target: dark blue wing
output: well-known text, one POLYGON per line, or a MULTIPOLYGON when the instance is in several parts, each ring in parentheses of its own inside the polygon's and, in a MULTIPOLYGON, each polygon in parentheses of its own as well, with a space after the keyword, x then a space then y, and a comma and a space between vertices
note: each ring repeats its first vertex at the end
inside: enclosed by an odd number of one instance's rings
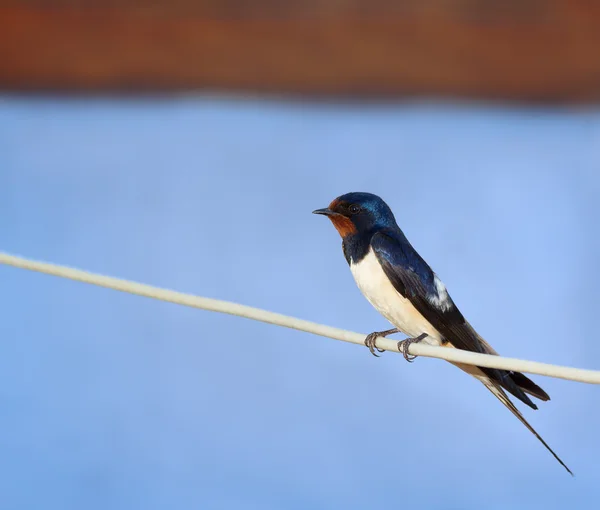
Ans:
POLYGON ((410 300, 413 305, 444 337, 448 341, 458 348, 470 351, 484 353, 484 347, 468 326, 463 316, 443 287, 436 285, 436 275, 429 266, 414 249, 407 240, 394 233, 379 232, 372 237, 371 246, 386 274, 396 289, 401 295, 410 300))
MULTIPOLYGON (((385 273, 399 293, 410 301, 419 313, 449 342, 456 348, 479 353, 487 353, 484 345, 477 334, 463 316, 441 283, 436 283, 436 275, 403 235, 394 231, 381 231, 372 237, 371 246, 385 273)), ((541 392, 542 397, 547 395, 536 385, 521 374, 483 367, 479 367, 486 375, 522 401, 535 409, 536 407, 513 379, 513 377, 521 378, 522 382, 529 382, 541 392)))

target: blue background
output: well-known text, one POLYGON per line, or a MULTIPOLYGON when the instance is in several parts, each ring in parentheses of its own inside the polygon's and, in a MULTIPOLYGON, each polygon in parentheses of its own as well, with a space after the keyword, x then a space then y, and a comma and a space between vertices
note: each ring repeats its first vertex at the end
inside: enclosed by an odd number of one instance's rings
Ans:
MULTIPOLYGON (((600 244, 600 111, 432 103, 363 105, 288 103, 213 97, 131 100, 3 97, 0 101, 0 250, 201 295, 231 300, 365 333, 389 327, 359 293, 342 256, 339 237, 327 220, 309 213, 347 191, 370 191, 383 196, 410 240, 441 277, 466 317, 501 354, 600 370, 600 349, 597 330, 600 244)), ((238 318, 195 310, 7 267, 0 267, 0 508, 92 509, 169 508, 277 509, 387 508, 462 509, 592 507, 599 499, 600 389, 592 386, 535 376, 553 400, 524 414, 577 475, 572 479, 521 424, 473 379, 443 361, 420 358, 412 366, 390 353, 377 360, 364 348, 238 318)))

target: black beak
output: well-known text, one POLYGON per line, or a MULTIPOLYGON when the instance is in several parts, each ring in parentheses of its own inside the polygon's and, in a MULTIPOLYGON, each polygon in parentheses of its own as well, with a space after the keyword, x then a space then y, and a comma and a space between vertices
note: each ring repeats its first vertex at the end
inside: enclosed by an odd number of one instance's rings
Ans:
POLYGON ((312 213, 314 214, 318 214, 322 215, 329 216, 336 214, 335 212, 327 208, 321 208, 323 209, 318 209, 313 211, 312 213))

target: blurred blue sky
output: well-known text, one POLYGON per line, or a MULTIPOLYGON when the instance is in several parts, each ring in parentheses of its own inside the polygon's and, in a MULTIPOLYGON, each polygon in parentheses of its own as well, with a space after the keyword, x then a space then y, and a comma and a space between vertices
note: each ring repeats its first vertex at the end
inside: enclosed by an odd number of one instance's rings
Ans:
MULTIPOLYGON (((358 292, 341 252, 340 241, 330 222, 309 213, 345 191, 371 191, 387 200, 408 237, 444 280, 455 301, 479 332, 503 354, 600 370, 600 347, 597 330, 600 244, 600 111, 508 108, 434 103, 384 105, 306 104, 206 97, 138 100, 0 98, 0 250, 206 296, 227 299, 365 333, 389 326, 358 292)), ((269 509, 406 508, 416 509, 583 508, 598 502, 599 387, 535 377, 553 398, 537 412, 523 412, 576 474, 572 480, 530 433, 477 382, 444 362, 422 358, 410 366, 393 353, 376 360, 364 348, 228 316, 195 310, 0 266, 2 318, 0 327, 0 509, 120 509, 143 508, 269 509)))

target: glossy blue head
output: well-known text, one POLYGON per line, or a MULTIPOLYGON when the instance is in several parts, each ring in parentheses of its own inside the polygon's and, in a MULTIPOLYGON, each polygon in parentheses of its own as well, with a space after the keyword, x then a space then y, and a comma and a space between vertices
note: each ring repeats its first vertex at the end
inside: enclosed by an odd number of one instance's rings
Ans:
POLYGON ((328 208, 316 210, 312 213, 327 215, 343 238, 357 234, 363 234, 373 233, 381 229, 397 227, 393 213, 387 204, 377 195, 361 192, 351 192, 338 197, 330 203, 328 208))

